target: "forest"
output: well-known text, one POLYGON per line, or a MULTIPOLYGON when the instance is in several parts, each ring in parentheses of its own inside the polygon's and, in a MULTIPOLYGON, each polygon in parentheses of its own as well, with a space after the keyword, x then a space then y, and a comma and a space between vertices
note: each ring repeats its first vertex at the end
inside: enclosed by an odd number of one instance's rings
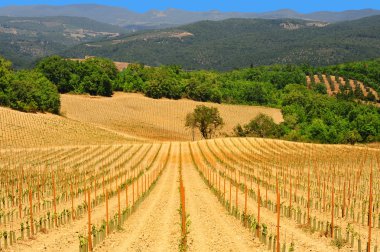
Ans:
POLYGON ((83 57, 87 55, 110 58, 116 61, 141 62, 150 66, 155 66, 175 64, 180 65, 187 70, 230 70, 252 66, 279 64, 302 64, 306 63, 315 66, 326 66, 346 62, 372 59, 380 56, 380 16, 374 16, 356 20, 329 24, 311 21, 291 19, 275 19, 271 20, 257 19, 232 19, 217 21, 203 21, 174 28, 160 30, 144 31, 122 35, 116 38, 111 38, 74 46, 61 53, 64 57, 83 57), (182 33, 189 35, 178 38, 175 34, 182 33))

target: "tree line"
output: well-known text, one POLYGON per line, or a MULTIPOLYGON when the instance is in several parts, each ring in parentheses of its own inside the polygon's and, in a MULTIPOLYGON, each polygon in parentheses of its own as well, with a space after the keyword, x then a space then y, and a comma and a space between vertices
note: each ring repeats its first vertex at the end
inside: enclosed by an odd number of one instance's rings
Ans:
POLYGON ((305 65, 275 65, 245 68, 226 72, 208 71, 186 71, 178 66, 169 66, 151 67, 140 64, 132 64, 119 73, 113 62, 107 59, 93 58, 81 62, 64 59, 58 56, 52 56, 41 60, 32 71, 13 72, 9 61, 2 59, 0 63, 0 104, 25 111, 38 111, 59 112, 59 93, 87 93, 93 95, 112 96, 114 91, 137 92, 156 99, 165 97, 172 99, 188 98, 197 101, 205 101, 221 103, 270 106, 281 109, 284 119, 280 126, 264 116, 256 118, 244 125, 236 125, 235 134, 239 136, 256 136, 281 138, 290 140, 326 143, 343 143, 380 141, 380 122, 379 109, 371 104, 361 104, 354 96, 350 98, 345 96, 327 97, 324 85, 316 83, 311 90, 306 87, 306 75, 311 73, 344 74, 350 78, 354 77, 379 91, 380 76, 379 71, 379 60, 350 63, 316 69, 305 65))
POLYGON ((12 69, 12 63, 0 57, 0 106, 4 106, 26 112, 49 112, 58 114, 60 110, 60 99, 57 87, 47 78, 40 72, 36 70, 26 70, 15 72, 12 69))

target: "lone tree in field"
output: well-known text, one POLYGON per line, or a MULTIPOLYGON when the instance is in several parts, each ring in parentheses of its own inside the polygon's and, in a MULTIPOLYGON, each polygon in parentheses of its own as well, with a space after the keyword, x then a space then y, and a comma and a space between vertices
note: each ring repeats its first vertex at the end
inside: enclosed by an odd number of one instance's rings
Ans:
POLYGON ((187 113, 185 126, 193 130, 193 141, 194 139, 194 128, 198 128, 204 139, 208 139, 212 137, 218 129, 222 128, 224 124, 223 120, 220 115, 218 109, 214 107, 207 107, 203 105, 197 105, 193 112, 188 114, 187 113))

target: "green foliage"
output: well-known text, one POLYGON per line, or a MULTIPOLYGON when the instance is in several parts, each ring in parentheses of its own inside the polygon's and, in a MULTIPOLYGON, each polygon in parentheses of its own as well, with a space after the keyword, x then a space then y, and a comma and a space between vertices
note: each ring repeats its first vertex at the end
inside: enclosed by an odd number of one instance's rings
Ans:
POLYGON ((0 54, 11 60, 14 64, 16 69, 31 68, 37 60, 48 55, 58 54, 72 46, 82 43, 89 42, 103 38, 111 37, 120 33, 125 33, 124 29, 120 27, 102 23, 82 17, 8 17, 2 16, 0 19, 0 27, 6 31, 1 33, 0 40, 0 54))
MULTIPOLYGON (((285 64, 302 64, 306 63, 315 66, 322 66, 357 60, 367 60, 376 57, 380 57, 380 15, 353 21, 348 21, 331 24, 323 27, 312 25, 310 21, 283 19, 270 20, 256 19, 231 19, 219 21, 204 21, 174 28, 133 33, 102 41, 93 42, 89 45, 83 44, 71 48, 65 52, 65 56, 72 57, 91 55, 102 57, 109 57, 118 61, 141 62, 151 66, 174 64, 180 65, 189 70, 209 69, 228 70, 252 66, 269 65, 278 63, 285 64), (187 32, 194 35, 180 38, 169 35, 174 32, 187 32), (283 27, 283 23, 290 23, 300 28, 293 30, 289 30, 283 27)), ((269 72, 267 78, 271 77, 269 72)))
POLYGON ((252 137, 271 138, 280 137, 281 135, 281 130, 280 126, 276 124, 273 120, 273 118, 267 115, 259 113, 261 114, 258 115, 252 120, 242 128, 239 124, 234 130, 236 136, 247 136, 252 137))
MULTIPOLYGON (((380 93, 380 59, 374 59, 376 60, 359 61, 348 63, 323 67, 319 68, 319 72, 320 71, 340 76, 344 76, 348 79, 359 80, 363 82, 365 86, 371 87, 380 93)), ((371 95, 369 99, 374 99, 371 95)), ((359 89, 358 92, 362 92, 359 89)))
POLYGON ((339 250, 347 244, 347 240, 346 242, 343 238, 339 238, 335 237, 331 242, 331 245, 337 247, 338 249, 339 250))
POLYGON ((59 56, 51 56, 40 61, 37 65, 36 69, 42 73, 52 82, 57 86, 59 92, 64 93, 70 92, 79 93, 87 93, 93 95, 112 96, 114 81, 118 76, 118 72, 114 64, 111 60, 98 58, 91 58, 81 62, 66 60, 59 56))
MULTIPOLYGON (((306 86, 306 75, 325 73, 330 75, 341 76, 346 80, 355 77, 355 83, 362 81, 375 89, 380 81, 379 60, 349 63, 317 69, 311 66, 277 65, 246 68, 227 72, 203 71, 185 71, 179 66, 146 67, 141 64, 131 64, 119 74, 112 61, 105 59, 89 59, 83 62, 69 61, 55 55, 39 62, 35 71, 24 71, 13 73, 10 62, 0 58, 0 105, 7 106, 24 111, 46 111, 59 113, 59 97, 57 89, 62 92, 88 93, 92 95, 112 96, 113 90, 143 93, 147 96, 154 98, 166 97, 171 99, 188 98, 193 100, 278 107, 282 110, 284 121, 277 126, 269 116, 260 115, 245 125, 236 125, 235 134, 241 136, 274 137, 297 141, 303 141, 325 143, 347 143, 380 141, 380 118, 379 109, 374 106, 356 101, 364 96, 358 87, 355 92, 348 85, 340 87, 342 92, 335 97, 327 97, 324 85, 313 82, 309 91, 306 86)), ((216 108, 208 108, 204 106, 198 106, 193 113, 188 114, 186 118, 186 126, 192 129, 198 128, 204 138, 211 138, 217 129, 222 127, 223 121, 216 108)))
MULTIPOLYGON (((261 117, 246 125, 237 125, 235 129, 235 136, 281 137, 288 140, 327 143, 349 143, 374 141, 380 137, 380 129, 379 125, 380 117, 376 108, 355 102, 355 93, 351 90, 345 91, 336 97, 327 97, 325 84, 312 83, 312 89, 308 90, 306 86, 306 74, 316 73, 320 71, 310 66, 276 65, 235 70, 228 72, 202 71, 195 71, 187 72, 177 66, 163 66, 156 68, 138 65, 131 65, 120 73, 116 79, 114 88, 130 92, 141 92, 152 98, 188 98, 193 100, 241 104, 273 106, 281 108, 285 121, 278 126, 268 118, 261 117)), ((194 121, 190 114, 187 118, 188 125, 193 125, 194 121)))
POLYGON ((60 101, 59 94, 56 87, 45 77, 41 74, 37 72, 33 71, 24 71, 20 72, 17 72, 12 78, 10 82, 6 93, 8 97, 8 104, 3 105, 8 105, 12 108, 22 111, 29 112, 35 112, 39 111, 44 112, 59 113, 60 107, 60 101))
POLYGON ((312 85, 311 89, 312 87, 312 91, 313 89, 316 93, 323 94, 327 94, 327 89, 324 83, 315 83, 317 84, 312 85))
POLYGON ((2 78, 8 74, 12 72, 11 71, 12 63, 4 58, 0 57, 0 78, 2 78))
POLYGON ((50 82, 44 75, 36 71, 22 71, 13 73, 11 69, 11 63, 0 57, 0 106, 7 106, 21 111, 30 112, 35 112, 39 111, 44 112, 49 112, 58 114, 60 109, 60 99, 58 91, 55 85, 50 82))
POLYGON ((53 83, 57 86, 58 90, 62 93, 66 93, 76 89, 78 84, 71 81, 72 78, 76 78, 73 76, 75 67, 75 62, 66 60, 59 56, 52 56, 44 59, 39 62, 36 69, 41 72, 53 83))
POLYGON ((188 114, 187 113, 185 126, 193 129, 198 128, 200 132, 205 139, 209 139, 215 134, 216 130, 221 128, 224 124, 223 120, 220 116, 218 109, 214 107, 207 107, 203 105, 197 105, 193 112, 188 114))
POLYGON ((146 79, 147 79, 147 68, 143 67, 145 66, 141 64, 131 64, 125 69, 119 73, 114 83, 114 87, 112 88, 116 91, 135 92, 143 92, 146 79))
POLYGON ((357 129, 353 129, 353 130, 348 131, 345 137, 345 142, 346 142, 353 145, 358 142, 361 142, 362 140, 362 138, 357 129))
POLYGON ((115 90, 121 90, 129 92, 143 92, 147 97, 158 98, 163 97, 177 99, 183 97, 198 101, 209 101, 217 103, 222 103, 222 102, 239 104, 260 105, 268 105, 277 106, 279 103, 279 90, 290 83, 296 83, 301 84, 305 83, 305 75, 300 67, 292 66, 283 66, 277 65, 252 69, 244 69, 223 73, 207 71, 197 71, 187 72, 177 66, 161 66, 156 68, 148 67, 137 64, 132 64, 122 71, 116 79, 114 86, 115 90))
POLYGON ((295 85, 289 85, 284 90, 282 105, 282 110, 285 120, 282 124, 285 134, 284 138, 292 140, 310 141, 324 143, 349 143, 373 141, 380 136, 380 116, 376 107, 339 99, 315 93, 310 90, 306 90, 303 86, 295 85))

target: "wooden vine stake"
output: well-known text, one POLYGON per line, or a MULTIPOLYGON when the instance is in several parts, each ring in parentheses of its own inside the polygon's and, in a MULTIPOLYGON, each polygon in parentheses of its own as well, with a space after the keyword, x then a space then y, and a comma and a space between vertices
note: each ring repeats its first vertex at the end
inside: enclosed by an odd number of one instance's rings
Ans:
POLYGON ((230 171, 230 186, 229 195, 230 209, 231 211, 232 205, 232 175, 231 177, 232 171, 230 171))
POLYGON ((22 216, 22 178, 20 175, 19 190, 19 217, 21 220, 22 216))
POLYGON ((258 221, 257 228, 258 226, 257 231, 257 237, 259 237, 260 233, 260 202, 261 204, 260 199, 260 186, 258 182, 257 185, 257 189, 258 193, 257 191, 258 197, 257 201, 258 203, 258 221))
POLYGON ((332 176, 332 180, 331 193, 331 238, 334 238, 334 193, 335 177, 335 166, 334 168, 334 172, 332 176))
POLYGON ((105 186, 104 175, 103 173, 102 180, 103 194, 103 195, 107 194, 105 192, 105 186))
POLYGON ((94 188, 95 194, 95 204, 96 206, 97 198, 97 175, 95 174, 94 188))
POLYGON ((72 216, 72 220, 75 220, 74 209, 74 201, 73 188, 73 184, 71 183, 70 193, 71 195, 71 202, 72 216))
POLYGON ((238 193, 239 187, 238 189, 239 185, 237 182, 236 177, 236 171, 235 169, 235 174, 236 188, 236 203, 235 201, 236 205, 236 212, 238 209, 238 193))
POLYGON ((137 177, 137 183, 136 187, 137 191, 137 200, 139 197, 139 177, 137 177))
MULTIPOLYGON (((290 180, 289 178, 290 187, 289 185, 290 189, 289 188, 290 195, 289 199, 290 201, 290 205, 289 207, 290 211, 293 211, 291 210, 292 208, 292 175, 290 171, 290 180)), ((291 216, 291 212, 290 213, 291 216)))
POLYGON ((133 181, 132 183, 132 205, 134 205, 135 199, 134 201, 135 195, 135 186, 133 181))
POLYGON ((343 195, 342 210, 342 218, 346 217, 345 216, 345 212, 346 196, 346 180, 344 180, 343 195))
POLYGON ((244 225, 247 226, 247 219, 248 221, 247 214, 247 203, 248 189, 246 181, 246 177, 245 180, 245 206, 244 210, 245 218, 244 225))
POLYGON ((126 181, 126 208, 128 208, 128 185, 126 181))
POLYGON ((54 214, 54 220, 56 228, 58 226, 57 223, 57 217, 56 202, 56 188, 55 183, 54 174, 52 171, 52 175, 53 191, 53 198, 54 214))
POLYGON ((91 251, 92 251, 92 238, 91 221, 91 205, 90 188, 88 191, 88 250, 91 251))
POLYGON ((108 236, 109 234, 109 218, 108 203, 108 191, 106 191, 105 198, 106 196, 105 202, 106 200, 106 232, 108 236))
POLYGON ((309 162, 308 171, 308 185, 307 198, 308 196, 307 201, 307 224, 309 227, 310 223, 310 168, 311 164, 309 162))
POLYGON ((324 176, 323 189, 323 212, 327 211, 326 210, 326 183, 325 179, 326 180, 324 176))
POLYGON ((373 193, 373 173, 372 162, 371 160, 370 171, 370 180, 369 191, 370 189, 369 196, 369 220, 368 241, 368 252, 371 252, 371 239, 372 217, 372 213, 373 193))
POLYGON ((37 191, 38 205, 38 210, 40 213, 40 184, 38 181, 37 191))
POLYGON ((277 202, 276 206, 277 208, 277 229, 276 246, 276 251, 279 252, 280 252, 280 219, 280 195, 279 191, 278 178, 276 173, 276 186, 277 202))
POLYGON ((118 187, 118 223, 120 227, 121 223, 121 208, 120 204, 121 206, 120 202, 121 204, 120 199, 120 187, 118 187))
POLYGON ((225 198, 226 194, 226 169, 225 167, 224 174, 224 188, 223 195, 225 201, 226 196, 225 198))
POLYGON ((33 210, 32 195, 32 190, 30 187, 29 192, 29 196, 30 212, 31 233, 33 237, 34 234, 34 229, 33 214, 33 210))

